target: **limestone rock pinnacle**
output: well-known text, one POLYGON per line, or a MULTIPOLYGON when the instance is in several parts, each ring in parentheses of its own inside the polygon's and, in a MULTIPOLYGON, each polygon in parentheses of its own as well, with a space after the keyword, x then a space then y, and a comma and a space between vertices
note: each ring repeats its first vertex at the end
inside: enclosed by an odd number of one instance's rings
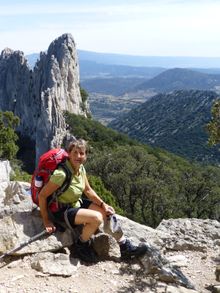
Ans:
POLYGON ((35 144, 36 160, 44 152, 52 147, 59 147, 66 132, 66 128, 63 111, 68 111, 75 114, 86 116, 89 111, 87 104, 83 103, 80 93, 79 80, 79 66, 74 39, 71 34, 64 34, 53 41, 46 52, 41 52, 40 57, 33 70, 30 69, 22 51, 14 51, 8 48, 4 49, 1 53, 0 58, 0 111, 11 111, 20 118, 21 122, 17 130, 21 136, 30 138, 35 144))

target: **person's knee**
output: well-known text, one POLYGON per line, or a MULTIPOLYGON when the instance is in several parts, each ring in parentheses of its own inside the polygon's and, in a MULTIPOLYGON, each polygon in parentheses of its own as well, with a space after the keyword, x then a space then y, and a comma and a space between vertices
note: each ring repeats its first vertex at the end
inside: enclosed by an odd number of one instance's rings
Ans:
POLYGON ((94 215, 92 220, 93 224, 94 224, 98 227, 102 224, 103 220, 103 217, 101 213, 100 212, 96 212, 95 215, 94 215))

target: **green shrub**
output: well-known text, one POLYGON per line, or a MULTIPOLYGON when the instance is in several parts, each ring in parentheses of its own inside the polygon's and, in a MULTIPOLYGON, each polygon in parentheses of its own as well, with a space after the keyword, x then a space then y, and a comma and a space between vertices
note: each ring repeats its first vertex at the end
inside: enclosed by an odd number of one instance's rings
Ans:
POLYGON ((0 158, 5 159, 11 160, 11 159, 15 158, 16 155, 18 151, 18 147, 16 144, 17 139, 18 141, 18 137, 15 131, 16 126, 19 124, 19 118, 16 116, 14 116, 13 112, 5 111, 7 112, 0 112, 0 158))
POLYGON ((106 203, 111 206, 115 209, 116 213, 123 215, 124 214, 122 210, 118 205, 114 197, 111 192, 106 189, 100 177, 94 176, 88 176, 88 180, 89 180, 91 186, 96 192, 103 200, 106 203))
POLYGON ((10 175, 10 180, 14 181, 18 181, 31 182, 31 176, 33 176, 27 173, 28 172, 23 171, 23 165, 21 161, 14 159, 10 161, 13 172, 11 176, 10 175))

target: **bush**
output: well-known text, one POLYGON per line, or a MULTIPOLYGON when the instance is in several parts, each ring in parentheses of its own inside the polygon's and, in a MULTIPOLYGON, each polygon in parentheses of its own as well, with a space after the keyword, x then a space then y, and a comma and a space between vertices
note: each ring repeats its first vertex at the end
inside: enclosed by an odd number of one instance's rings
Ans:
POLYGON ((88 176, 89 181, 91 186, 96 192, 103 200, 106 203, 111 206, 115 209, 116 213, 123 215, 123 212, 117 204, 115 199, 111 192, 106 189, 100 177, 94 176, 88 176))
POLYGON ((33 176, 27 173, 28 172, 23 171, 23 165, 21 161, 13 159, 10 163, 13 170, 13 174, 11 175, 10 180, 14 181, 18 181, 31 182, 31 176, 33 176))
POLYGON ((5 112, 0 112, 0 158, 11 160, 11 159, 15 158, 16 155, 18 150, 18 146, 16 144, 17 139, 18 141, 18 137, 15 131, 16 126, 19 124, 20 119, 11 112, 7 111, 5 112))

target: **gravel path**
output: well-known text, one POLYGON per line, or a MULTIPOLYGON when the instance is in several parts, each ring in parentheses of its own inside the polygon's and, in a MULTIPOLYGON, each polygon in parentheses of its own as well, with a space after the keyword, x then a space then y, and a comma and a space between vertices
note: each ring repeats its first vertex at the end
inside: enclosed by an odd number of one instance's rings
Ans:
MULTIPOLYGON (((163 293, 167 292, 166 286, 163 282, 158 282, 151 276, 145 275, 137 262, 127 263, 111 261, 102 261, 93 265, 80 264, 75 274, 69 277, 48 276, 30 268, 30 260, 31 256, 27 256, 22 259, 12 260, 7 264, 2 262, 0 272, 0 293, 37 293, 42 292, 47 293, 58 293, 62 292, 69 293, 99 293, 118 292, 122 293, 129 292, 154 292, 163 293)), ((216 262, 219 252, 205 252, 207 253, 186 251, 181 253, 181 257, 184 261, 181 266, 182 271, 191 281, 195 285, 197 292, 206 293, 210 293, 209 286, 219 284, 215 279, 215 272, 216 262)), ((165 256, 170 257, 175 257, 180 256, 180 254, 171 252, 165 256)))

